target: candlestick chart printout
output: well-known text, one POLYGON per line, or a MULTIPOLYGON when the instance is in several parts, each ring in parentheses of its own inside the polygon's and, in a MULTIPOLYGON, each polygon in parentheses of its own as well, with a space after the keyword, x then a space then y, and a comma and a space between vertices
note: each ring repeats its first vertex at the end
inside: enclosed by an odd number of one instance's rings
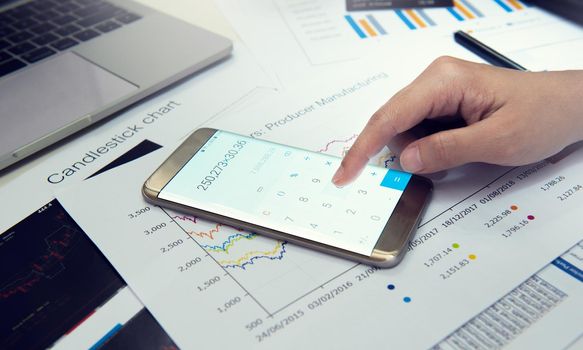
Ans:
POLYGON ((0 328, 3 349, 46 348, 72 329, 125 286, 124 282, 90 240, 69 216, 56 200, 50 202, 21 222, 0 235, 0 258, 3 265, 0 283, 0 308, 2 314, 0 328), (77 288, 78 284, 83 284, 85 288, 77 288))
MULTIPOLYGON (((3 266, 0 283, 0 310, 3 315, 0 342, 5 349, 43 349, 49 347, 56 349, 67 349, 92 345, 93 349, 115 348, 115 343, 143 349, 169 349, 175 345, 149 312, 143 306, 132 303, 134 296, 126 289, 126 284, 98 249, 56 200, 52 200, 11 228, 0 235, 0 247, 3 266), (148 336, 135 337, 130 335, 147 330, 148 336), (120 304, 125 304, 115 312, 110 311, 120 304)), ((139 152, 146 145, 152 145, 147 140, 129 152, 137 156, 148 152, 139 152)), ((112 168, 130 160, 125 154, 107 168, 112 168)), ((160 147, 146 147, 149 152, 160 147)))

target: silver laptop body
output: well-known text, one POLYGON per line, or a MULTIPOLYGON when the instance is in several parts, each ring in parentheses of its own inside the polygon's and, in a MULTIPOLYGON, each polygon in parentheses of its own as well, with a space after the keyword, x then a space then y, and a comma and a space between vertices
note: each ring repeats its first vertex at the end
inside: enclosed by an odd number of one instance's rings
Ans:
POLYGON ((164 87, 229 55, 233 44, 227 39, 131 1, 125 0, 56 0, 10 1, 0 1, 0 91, 0 170, 84 128, 164 87))

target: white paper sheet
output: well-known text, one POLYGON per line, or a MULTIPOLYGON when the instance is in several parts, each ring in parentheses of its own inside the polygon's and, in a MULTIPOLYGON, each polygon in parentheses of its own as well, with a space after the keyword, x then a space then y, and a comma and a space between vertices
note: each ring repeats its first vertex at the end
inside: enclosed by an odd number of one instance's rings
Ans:
MULTIPOLYGON (((396 348, 428 348, 496 301, 579 241, 582 235, 578 218, 583 199, 583 180, 581 176, 583 152, 580 147, 573 147, 558 158, 519 168, 472 165, 434 176, 434 197, 410 246, 410 252, 397 268, 381 271, 240 231, 146 204, 140 196, 141 179, 150 174, 167 153, 159 152, 125 167, 114 170, 59 195, 59 199, 68 211, 92 238, 178 344, 184 348, 225 348, 229 346, 280 348, 322 348, 347 349, 389 345, 396 348)), ((351 80, 339 78, 325 87, 292 91, 263 104, 246 106, 209 124, 248 134, 261 131, 261 137, 306 148, 340 154, 376 107, 404 83, 398 73, 373 70, 351 80), (378 77, 375 81, 318 108, 313 112, 272 127, 288 115, 372 77, 378 77)))

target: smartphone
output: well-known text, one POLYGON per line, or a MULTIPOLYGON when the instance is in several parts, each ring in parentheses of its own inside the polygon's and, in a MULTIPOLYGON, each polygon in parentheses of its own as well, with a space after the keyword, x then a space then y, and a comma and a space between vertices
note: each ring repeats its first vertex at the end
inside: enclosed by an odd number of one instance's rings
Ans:
POLYGON ((340 189, 330 181, 342 158, 205 127, 196 131, 149 177, 143 186, 143 194, 148 201, 192 214, 198 217, 225 224, 270 237, 379 267, 390 267, 399 263, 407 250, 409 240, 414 232, 432 189, 431 181, 422 177, 369 164, 354 182, 340 189))

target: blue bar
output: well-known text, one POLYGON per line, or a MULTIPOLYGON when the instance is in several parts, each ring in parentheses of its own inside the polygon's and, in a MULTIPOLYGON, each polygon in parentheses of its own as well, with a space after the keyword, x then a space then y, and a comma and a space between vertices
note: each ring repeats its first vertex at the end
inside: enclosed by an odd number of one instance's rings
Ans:
POLYGON ((461 15, 457 13, 453 7, 448 7, 447 10, 459 21, 464 21, 464 19, 461 15))
POLYGON ((414 30, 418 28, 410 21, 409 20, 402 11, 403 10, 395 10, 395 12, 400 18, 409 28, 409 29, 414 30))
POLYGON ((381 35, 386 35, 387 33, 384 29, 376 19, 373 15, 366 15, 367 18, 377 30, 381 35))
POLYGON ((412 175, 409 173, 391 169, 389 169, 386 174, 381 183, 381 186, 391 188, 396 190, 403 191, 407 185, 412 175))
POLYGON ((362 39, 367 37, 365 33, 362 31, 358 25, 353 19, 350 15, 345 15, 345 19, 346 19, 353 29, 361 39, 362 39))
POLYGON ((98 341, 91 347, 90 346, 89 350, 95 350, 99 348, 107 341, 116 333, 122 328, 122 325, 118 323, 116 326, 115 326, 106 334, 98 341))
POLYGON ((577 267, 560 257, 559 257, 552 262, 552 264, 559 268, 561 270, 570 275, 581 282, 583 282, 583 271, 577 267))
POLYGON ((495 2, 507 12, 511 12, 513 11, 512 8, 511 8, 503 2, 501 1, 503 0, 494 0, 495 2))
POLYGON ((425 12, 423 9, 418 9, 417 12, 420 16, 421 17, 431 26, 435 26, 436 24, 425 12))
POLYGON ((482 18, 484 17, 483 13, 480 11, 468 1, 466 0, 461 0, 462 3, 470 10, 479 17, 482 18))

